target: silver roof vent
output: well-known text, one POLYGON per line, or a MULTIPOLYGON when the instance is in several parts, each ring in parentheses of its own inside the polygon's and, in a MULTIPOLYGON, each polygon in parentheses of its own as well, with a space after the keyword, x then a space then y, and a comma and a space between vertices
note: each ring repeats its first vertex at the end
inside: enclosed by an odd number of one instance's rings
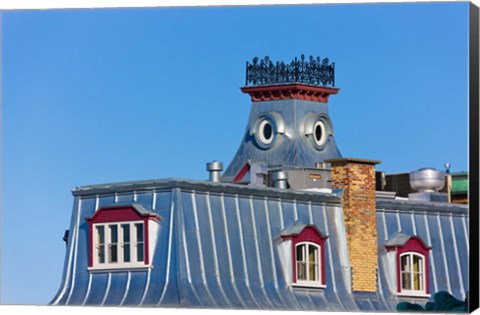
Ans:
POLYGON ((212 182, 220 182, 220 174, 222 170, 223 172, 223 164, 222 162, 214 161, 206 164, 206 168, 209 173, 209 180, 212 182))
POLYGON ((413 189, 422 192, 433 192, 441 190, 443 188, 445 181, 445 172, 437 170, 433 168, 422 168, 418 170, 410 173, 410 184, 413 189))
POLYGON ((286 189, 288 188, 288 182, 287 184, 288 178, 288 173, 284 171, 279 170, 272 173, 272 179, 274 183, 274 186, 275 188, 286 189))

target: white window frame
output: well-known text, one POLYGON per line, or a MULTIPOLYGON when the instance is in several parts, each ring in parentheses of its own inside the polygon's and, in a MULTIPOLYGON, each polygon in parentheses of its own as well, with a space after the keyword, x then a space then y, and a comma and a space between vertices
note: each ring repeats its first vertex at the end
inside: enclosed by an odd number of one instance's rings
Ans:
POLYGON ((146 249, 148 245, 147 239, 145 237, 145 222, 141 220, 138 221, 124 221, 114 222, 96 223, 92 225, 92 246, 93 244, 92 253, 92 267, 87 268, 90 270, 133 268, 145 268, 150 266, 145 263, 146 253, 146 249), (110 254, 109 247, 111 243, 111 239, 110 226, 117 226, 117 262, 110 262, 110 254), (130 241, 129 239, 130 251, 130 262, 124 262, 124 232, 122 226, 124 225, 129 225, 130 241), (143 260, 139 261, 137 253, 138 244, 137 235, 136 224, 141 224, 143 227, 143 260), (104 227, 104 263, 99 262, 98 235, 97 230, 99 226, 104 227))
POLYGON ((400 291, 399 295, 407 296, 426 297, 430 296, 426 290, 426 277, 428 276, 426 273, 426 257, 420 253, 414 252, 406 252, 399 255, 398 268, 399 268, 398 272, 400 280, 399 287, 400 285, 400 291), (407 272, 411 275, 409 280, 411 284, 411 289, 404 289, 402 269, 402 257, 405 257, 408 256, 410 260, 410 266, 407 272), (413 268, 413 260, 415 256, 419 257, 421 259, 420 270, 421 270, 420 275, 421 275, 420 280, 420 289, 418 290, 413 289, 415 271, 414 273, 413 268))
POLYGON ((311 242, 300 242, 295 244, 294 254, 295 268, 296 273, 295 274, 295 283, 292 284, 295 286, 308 287, 325 288, 326 286, 322 284, 322 270, 321 249, 321 245, 311 242), (298 270, 297 251, 297 247, 305 245, 305 249, 304 253, 303 253, 306 265, 306 274, 308 279, 310 263, 308 257, 309 247, 312 246, 316 248, 317 252, 317 256, 316 258, 317 262, 317 266, 315 270, 317 278, 316 280, 300 280, 298 276, 299 275, 298 270))

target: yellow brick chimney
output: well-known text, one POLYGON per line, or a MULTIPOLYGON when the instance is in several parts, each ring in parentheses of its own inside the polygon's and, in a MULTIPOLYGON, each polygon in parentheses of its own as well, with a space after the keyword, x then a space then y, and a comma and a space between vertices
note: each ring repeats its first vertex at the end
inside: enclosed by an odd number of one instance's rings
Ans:
POLYGON ((352 290, 356 291, 373 292, 377 291, 377 274, 378 262, 377 245, 375 179, 375 165, 381 163, 381 161, 352 158, 341 158, 324 161, 331 164, 332 188, 339 188, 344 189, 343 198, 343 209, 347 238, 349 259, 352 269, 352 290))

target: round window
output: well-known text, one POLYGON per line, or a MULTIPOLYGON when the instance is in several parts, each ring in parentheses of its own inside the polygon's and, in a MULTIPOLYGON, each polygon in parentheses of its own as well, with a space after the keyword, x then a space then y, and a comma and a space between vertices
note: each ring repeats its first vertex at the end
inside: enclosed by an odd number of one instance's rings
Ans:
POLYGON ((325 142, 326 137, 325 126, 323 122, 323 121, 320 120, 316 122, 313 129, 313 135, 315 143, 319 146, 322 146, 325 142))
POLYGON ((252 128, 252 135, 254 135, 255 141, 255 145, 261 149, 265 150, 270 148, 275 145, 278 140, 277 138, 282 129, 281 122, 278 118, 279 117, 275 117, 274 113, 267 113, 262 115, 256 119, 254 124, 252 128))
POLYGON ((262 143, 267 145, 272 143, 274 136, 274 132, 272 124, 268 119, 265 119, 259 123, 258 132, 259 139, 262 143))
POLYGON ((319 150, 323 150, 329 141, 329 137, 333 135, 332 125, 331 125, 329 117, 325 114, 310 113, 306 117, 303 127, 304 132, 307 140, 315 149, 319 150))

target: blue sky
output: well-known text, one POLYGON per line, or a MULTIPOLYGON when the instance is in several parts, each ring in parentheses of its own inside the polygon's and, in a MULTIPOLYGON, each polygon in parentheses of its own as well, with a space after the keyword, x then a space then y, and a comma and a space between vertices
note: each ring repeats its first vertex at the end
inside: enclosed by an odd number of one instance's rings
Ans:
POLYGON ((60 285, 66 248, 61 238, 69 225, 73 199, 70 192, 75 186, 121 181, 172 177, 206 179, 205 163, 215 159, 228 164, 234 156, 244 132, 250 108, 250 98, 239 91, 245 80, 245 62, 256 56, 288 61, 301 54, 327 57, 336 64, 335 84, 341 91, 330 98, 330 113, 338 146, 343 156, 376 159, 383 161, 377 168, 389 173, 406 172, 429 166, 442 169, 445 162, 452 163, 452 171, 467 170, 468 138, 468 3, 406 3, 392 4, 186 8, 19 11, 2 12, 2 84, 3 170, 1 304, 47 304, 55 294, 60 285))

